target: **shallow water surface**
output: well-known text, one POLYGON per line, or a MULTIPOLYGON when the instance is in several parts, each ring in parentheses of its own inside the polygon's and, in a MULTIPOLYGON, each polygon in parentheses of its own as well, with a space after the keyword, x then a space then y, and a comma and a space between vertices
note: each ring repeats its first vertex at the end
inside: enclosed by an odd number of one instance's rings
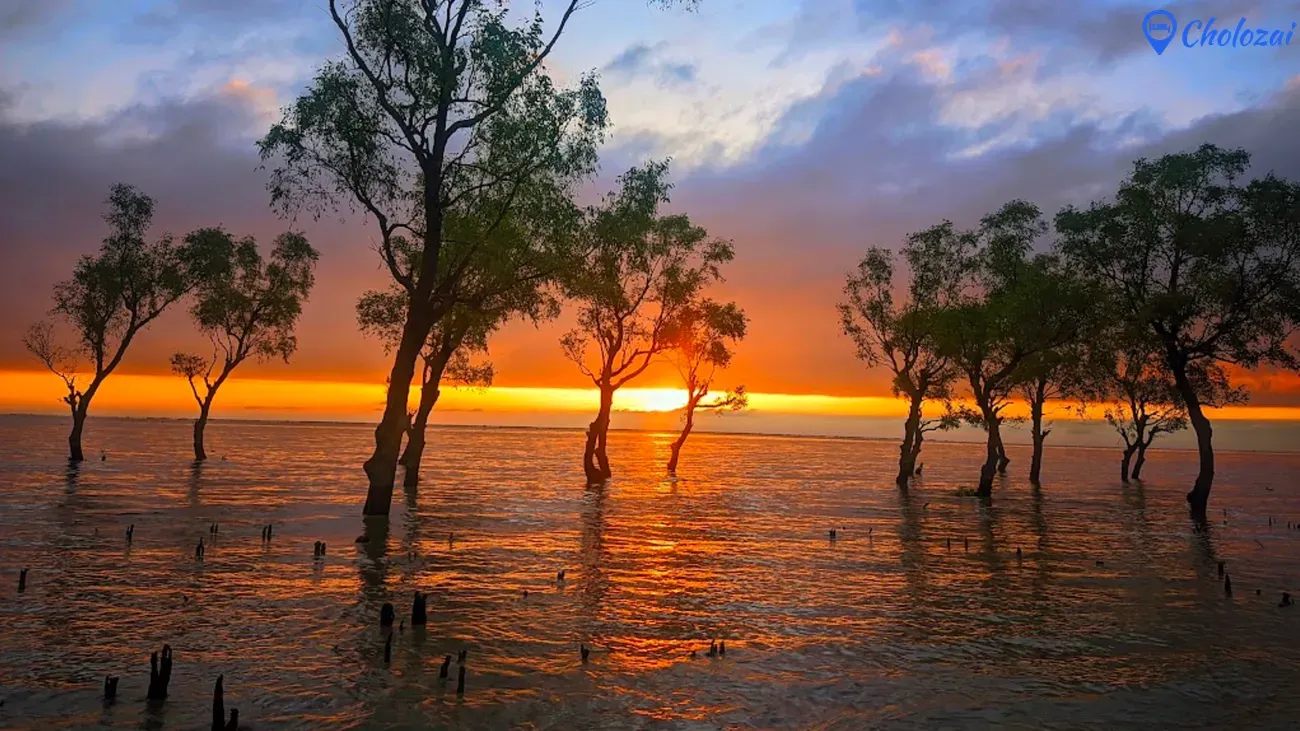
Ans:
POLYGON ((1191 531, 1182 497, 1196 467, 1188 452, 1155 453, 1145 484, 1121 485, 1113 451, 1049 447, 1041 490, 1023 480, 1029 455, 1018 451, 989 508, 957 494, 978 473, 979 446, 927 444, 923 477, 905 494, 891 484, 896 444, 870 441, 696 434, 685 448, 680 482, 661 479, 672 435, 625 432, 610 435, 616 479, 602 490, 582 486, 579 431, 452 428, 434 429, 419 495, 397 493, 390 525, 365 525, 359 516, 370 429, 364 426, 215 423, 209 427, 211 461, 197 468, 187 461, 189 428, 185 422, 99 419, 90 423, 86 453, 108 455, 70 471, 62 458, 66 425, 55 418, 0 418, 0 727, 207 728, 214 678, 223 673, 227 708, 238 707, 243 728, 904 728, 1291 728, 1300 714, 1300 607, 1277 608, 1281 591, 1297 594, 1300 508, 1300 454, 1222 454, 1208 534, 1191 531), (177 658, 169 698, 159 707, 145 704, 149 653, 170 642, 177 658), (444 656, 468 649, 465 697, 437 677, 444 656), (404 622, 386 666, 378 611, 387 600, 404 622), (428 628, 408 626, 413 591, 429 593, 428 628), (103 676, 121 676, 118 701, 101 702, 103 676), (712 638, 726 640, 726 658, 705 657, 712 638), (1224 561, 1235 593, 1227 599, 1217 573, 1224 561), (31 567, 26 592, 16 593, 20 567, 31 567), (323 561, 311 556, 318 539, 329 546, 323 561), (266 522, 276 526, 269 545, 259 538, 266 522), (594 648, 587 665, 579 660, 579 644, 594 648))

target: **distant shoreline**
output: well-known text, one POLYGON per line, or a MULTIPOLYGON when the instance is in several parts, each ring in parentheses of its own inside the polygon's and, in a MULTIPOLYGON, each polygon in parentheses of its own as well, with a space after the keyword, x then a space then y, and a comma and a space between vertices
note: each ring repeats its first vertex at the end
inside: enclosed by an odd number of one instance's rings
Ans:
MULTIPOLYGON (((694 433, 741 438, 761 438, 896 443, 901 439, 901 421, 899 439, 880 436, 713 430, 696 426, 694 433)), ((277 427, 288 426, 362 428, 373 429, 373 422, 343 420, 303 419, 250 419, 212 417, 208 423, 277 427)), ((585 433, 584 427, 549 425, 490 424, 460 424, 430 423, 428 428, 442 430, 542 431, 579 434, 585 433)), ((101 420, 192 424, 193 418, 165 416, 135 416, 105 415, 93 419, 101 420)), ((1090 444, 1078 444, 1063 440, 1055 442, 1049 440, 1046 446, 1050 449, 1061 448, 1106 452, 1115 451, 1119 447, 1090 444)), ((1216 448, 1216 453, 1269 454, 1289 455, 1298 454, 1300 450, 1216 448)), ((0 419, 13 418, 29 418, 58 421, 68 419, 60 415, 23 412, 0 412, 0 419)), ((980 445, 983 441, 927 437, 926 443, 966 445, 980 445)), ((611 427, 609 431, 629 433, 667 433, 671 430, 618 427, 611 427)), ((1156 445, 1156 449, 1163 452, 1196 453, 1196 448, 1156 445)), ((1076 420, 1077 422, 1105 427, 1105 422, 1098 420, 1076 420)), ((1030 445, 1013 442, 1008 446, 1025 448, 1030 445)), ((892 421, 886 417, 871 417, 878 419, 892 421)))

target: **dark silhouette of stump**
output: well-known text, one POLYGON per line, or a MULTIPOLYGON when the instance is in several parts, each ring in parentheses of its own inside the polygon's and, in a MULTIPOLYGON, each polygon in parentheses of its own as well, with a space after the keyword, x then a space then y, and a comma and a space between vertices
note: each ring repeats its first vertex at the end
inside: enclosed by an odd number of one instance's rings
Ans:
POLYGON ((205 549, 204 540, 201 538, 195 550, 195 558, 201 561, 204 557, 205 549))
POLYGON ((412 609, 412 626, 423 626, 427 624, 426 596, 417 590, 414 594, 412 609))
POLYGON ((833 541, 837 540, 837 533, 836 529, 830 529, 828 533, 829 533, 829 540, 833 541))
POLYGON ((1292 596, 1288 593, 1283 591, 1282 595, 1281 600, 1279 604, 1279 608, 1284 607, 1289 607, 1293 605, 1292 596))
POLYGON ((230 712, 230 717, 229 721, 226 725, 224 731, 238 731, 239 727, 238 716, 238 709, 232 708, 230 712))
POLYGON ((266 527, 266 537, 269 542, 272 539, 273 533, 273 524, 268 524, 266 527))
POLYGON ((151 666, 150 679, 146 697, 151 700, 162 700, 167 697, 173 664, 173 654, 170 645, 165 644, 162 649, 161 660, 157 652, 151 654, 150 662, 151 666))
POLYGON ((964 550, 967 551, 969 550, 969 539, 966 537, 963 538, 964 546, 964 550))
POLYGON ((226 719, 224 707, 223 675, 219 675, 216 681, 213 693, 212 708, 212 718, 211 731, 224 731, 226 723, 226 719))
POLYGON ((381 608, 380 623, 381 627, 391 627, 395 620, 395 611, 392 604, 385 602, 381 608))
POLYGON ((557 572, 557 582, 564 582, 566 577, 566 570, 563 569, 557 572))
POLYGON ((387 635, 384 650, 384 660, 385 664, 391 664, 392 644, 392 635, 391 633, 387 635))
POLYGON ((1023 560, 1022 548, 1017 547, 1016 551, 1016 555, 1018 562, 1023 560))
POLYGON ((716 641, 711 641, 710 649, 707 654, 708 657, 712 658, 717 656, 718 651, 716 641))
POLYGON ((463 664, 459 666, 458 672, 457 687, 456 692, 458 696, 463 696, 465 690, 466 668, 463 664))
POLYGON ((725 657, 726 648, 725 647, 725 640, 719 642, 718 653, 719 651, 719 656, 725 657))
POLYGON ((947 550, 950 551, 951 549, 951 538, 947 538, 947 550))
POLYGON ((104 688, 103 692, 104 700, 109 701, 114 700, 116 697, 119 678, 116 676, 106 676, 104 682, 104 688))
POLYGON ((439 674, 439 678, 444 680, 449 677, 449 669, 452 659, 451 655, 447 653, 440 668, 439 674))
POLYGON ((581 662, 585 665, 588 661, 590 651, 584 644, 580 646, 580 654, 581 662))
POLYGON ((126 538, 127 542, 131 542, 133 540, 134 524, 130 524, 126 532, 126 538))
POLYGON ((20 572, 19 582, 18 587, 18 592, 24 592, 26 588, 26 582, 29 569, 24 567, 20 572))
POLYGON ((1223 585, 1225 596, 1230 597, 1232 596, 1232 583, 1231 585, 1230 575, 1224 575, 1224 583, 1223 585))

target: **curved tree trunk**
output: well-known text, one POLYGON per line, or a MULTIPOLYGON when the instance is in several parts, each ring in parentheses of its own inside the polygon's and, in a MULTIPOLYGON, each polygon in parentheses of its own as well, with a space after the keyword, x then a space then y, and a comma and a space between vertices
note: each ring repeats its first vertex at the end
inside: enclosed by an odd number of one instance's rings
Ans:
POLYGON ((999 430, 997 442, 998 456, 997 472, 1000 474, 1005 474, 1008 466, 1011 461, 1006 452, 1005 445, 1001 439, 1000 434, 1000 420, 999 422, 999 430))
POLYGON ((86 415, 86 409, 82 407, 72 409, 73 425, 68 438, 69 450, 69 459, 73 462, 80 462, 84 461, 84 455, 82 445, 82 437, 86 415))
POLYGON ((1129 479, 1131 461, 1137 449, 1137 445, 1128 445, 1123 451, 1121 466, 1121 481, 1127 483, 1129 479))
POLYGON ((415 374, 415 364, 430 328, 430 319, 413 306, 408 314, 401 341, 395 355, 388 383, 386 403, 382 419, 375 429, 375 450, 363 466, 370 484, 362 514, 369 516, 387 516, 390 510, 397 465, 403 437, 407 429, 407 404, 411 382, 415 374))
POLYGON ((1190 421, 1196 434, 1199 460, 1199 471, 1192 490, 1188 492, 1186 497, 1193 520, 1199 525, 1207 524, 1208 501, 1213 483, 1215 471, 1215 462, 1212 443, 1213 431, 1210 421, 1204 414, 1198 394, 1187 374, 1185 359, 1170 353, 1169 364, 1174 374, 1176 388, 1186 407, 1190 421))
POLYGON ((405 468, 404 486, 410 488, 418 485, 422 458, 426 444, 426 431, 429 418, 440 395, 436 380, 422 387, 420 404, 410 429, 406 447, 401 460, 405 468))
POLYGON ((606 452, 607 436, 612 408, 613 389, 608 386, 600 386, 600 409, 596 419, 589 425, 584 453, 584 471, 589 485, 600 484, 612 476, 606 452))
POLYGON ((895 482, 901 487, 906 487, 910 479, 915 473, 916 461, 920 451, 921 435, 921 409, 924 397, 917 395, 913 395, 910 400, 909 414, 904 426, 904 438, 900 448, 899 470, 895 482))
POLYGON ((675 477, 681 450, 693 428, 693 416, 698 402, 697 398, 693 397, 688 400, 685 410, 685 422, 681 433, 671 446, 671 452, 670 459, 667 465, 667 474, 675 477))
POLYGON ((1142 470, 1146 461, 1145 454, 1150 443, 1137 445, 1137 458, 1134 464, 1131 475, 1133 480, 1140 480, 1142 470))
POLYGON ((208 420, 211 402, 210 396, 201 406, 199 415, 193 425, 193 446, 194 456, 196 461, 204 461, 208 458, 205 450, 204 437, 206 425, 208 420))
POLYGON ((994 476, 998 470, 1000 463, 1009 462, 1005 455, 1000 433, 1000 419, 992 413, 990 409, 983 409, 987 433, 986 452, 986 459, 981 468, 979 485, 976 495, 986 498, 991 496, 994 476))

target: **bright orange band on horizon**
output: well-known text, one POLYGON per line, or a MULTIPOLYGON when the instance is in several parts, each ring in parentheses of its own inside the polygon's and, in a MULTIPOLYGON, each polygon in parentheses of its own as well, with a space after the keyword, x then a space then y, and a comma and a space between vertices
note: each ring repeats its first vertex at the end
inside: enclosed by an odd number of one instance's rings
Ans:
MULTIPOLYGON (((218 395, 213 414, 217 418, 279 418, 270 415, 293 414, 299 418, 324 418, 368 421, 378 419, 384 399, 384 385, 369 383, 231 378, 218 395)), ((444 388, 437 411, 500 413, 594 413, 599 401, 595 389, 539 387, 495 387, 487 389, 444 388)), ((92 414, 184 417, 194 415, 197 410, 185 380, 176 376, 120 374, 109 377, 91 406, 92 414)), ((907 405, 891 397, 750 393, 751 411, 775 414, 880 417, 904 417, 907 405)), ((65 414, 60 381, 49 373, 34 371, 0 371, 0 412, 65 414)), ((624 388, 615 395, 615 410, 631 412, 666 413, 680 409, 685 400, 683 390, 666 388, 624 388)), ((1214 409, 1215 418, 1243 420, 1300 420, 1300 407, 1269 406, 1214 409)), ((1015 417, 1028 415, 1023 404, 1013 404, 1007 415, 1015 417)), ((1055 405, 1054 416, 1064 418, 1067 405, 1055 405)), ((1089 409, 1089 418, 1100 418, 1100 409, 1089 409)), ((413 406, 420 390, 412 388, 411 398, 413 406)), ((936 403, 930 411, 937 412, 942 408, 936 403)))

